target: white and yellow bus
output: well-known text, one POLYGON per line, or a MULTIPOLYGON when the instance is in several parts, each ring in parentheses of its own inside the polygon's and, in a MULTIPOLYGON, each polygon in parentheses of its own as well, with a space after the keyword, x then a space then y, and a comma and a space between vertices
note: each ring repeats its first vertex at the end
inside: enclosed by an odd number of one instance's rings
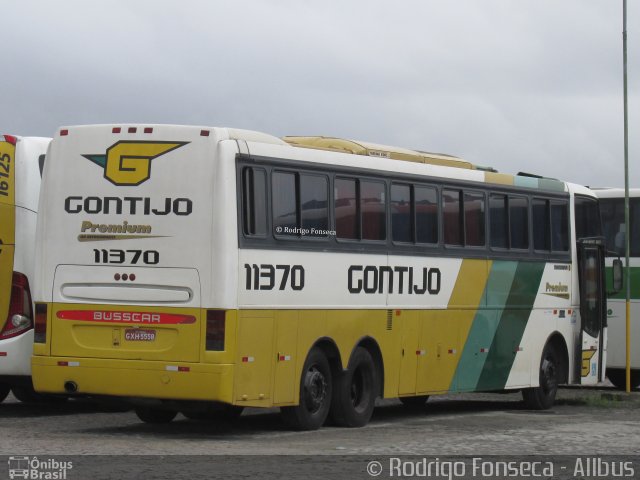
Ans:
POLYGON ((337 425, 362 426, 370 420, 376 397, 399 398, 406 404, 423 404, 429 395, 453 392, 520 390, 530 408, 550 408, 559 383, 595 383, 602 380, 604 323, 603 248, 597 224, 574 221, 597 213, 597 202, 590 189, 549 179, 506 175, 478 169, 454 157, 312 136, 279 138, 256 132, 222 128, 156 125, 100 125, 62 128, 52 141, 45 170, 38 223, 36 321, 33 367, 35 388, 40 392, 116 396, 135 402, 142 421, 167 422, 180 410, 188 416, 219 403, 237 412, 243 407, 280 407, 285 420, 296 429, 320 428, 329 414, 337 425))
POLYGON ((31 287, 33 283, 36 222, 42 164, 50 138, 5 136, 0 136, 0 402, 4 400, 12 388, 19 399, 28 400, 33 399, 31 381, 31 362, 34 320, 31 287))
MULTIPOLYGON (((630 189, 630 259, 631 301, 630 305, 631 339, 630 359, 631 367, 631 388, 640 387, 640 222, 640 189, 630 189)), ((623 390, 626 386, 626 286, 618 291, 610 291, 608 298, 608 337, 606 374, 610 381, 617 387, 623 390)), ((595 190, 599 199, 603 230, 607 248, 606 271, 608 282, 611 282, 613 261, 617 258, 625 258, 625 191, 620 188, 606 188, 595 190)))

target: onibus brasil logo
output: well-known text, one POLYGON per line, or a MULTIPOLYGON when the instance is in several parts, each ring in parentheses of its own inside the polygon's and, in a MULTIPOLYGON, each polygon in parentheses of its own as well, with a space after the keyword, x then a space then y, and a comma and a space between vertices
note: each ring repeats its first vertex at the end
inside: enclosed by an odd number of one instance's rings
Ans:
POLYGON ((150 178, 151 160, 183 146, 190 142, 163 142, 141 141, 119 141, 109 147, 104 154, 84 154, 83 157, 91 161, 104 169, 104 177, 112 183, 121 186, 135 186, 141 184, 150 178))

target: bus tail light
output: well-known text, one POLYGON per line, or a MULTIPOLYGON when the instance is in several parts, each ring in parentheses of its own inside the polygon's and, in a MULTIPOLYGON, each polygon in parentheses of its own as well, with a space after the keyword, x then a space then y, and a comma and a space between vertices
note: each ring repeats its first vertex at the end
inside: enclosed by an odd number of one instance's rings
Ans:
POLYGON ((2 139, 12 145, 16 146, 17 142, 17 137, 10 135, 2 135, 4 136, 0 136, 0 139, 2 139))
POLYGON ((34 337, 34 343, 46 343, 47 323, 47 305, 42 303, 37 303, 35 307, 35 314, 34 337))
POLYGON ((224 351, 225 335, 225 310, 207 310, 206 341, 206 350, 215 351, 224 351))
POLYGON ((29 284, 26 276, 17 272, 13 272, 11 296, 8 315, 3 329, 0 333, 0 339, 7 339, 21 334, 33 327, 33 313, 29 284))

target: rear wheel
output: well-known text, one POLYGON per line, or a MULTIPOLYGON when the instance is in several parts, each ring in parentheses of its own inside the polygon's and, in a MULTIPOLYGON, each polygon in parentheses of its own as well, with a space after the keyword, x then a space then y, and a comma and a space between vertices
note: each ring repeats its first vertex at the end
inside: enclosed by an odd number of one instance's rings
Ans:
POLYGON ((11 390, 9 386, 4 384, 0 384, 0 403, 5 400, 11 390))
POLYGON ((281 414, 285 423, 297 430, 314 430, 323 425, 327 417, 331 405, 332 389, 332 378, 329 363, 323 351, 315 346, 308 355, 303 368, 300 383, 299 405, 292 407, 281 407, 281 414))
POLYGON ((560 362, 558 354, 555 348, 551 343, 547 343, 544 348, 540 364, 539 377, 539 386, 522 390, 523 399, 528 408, 536 410, 543 410, 552 408, 558 388, 560 368, 560 362))
POLYGON ((176 411, 166 410, 150 407, 135 407, 135 412, 139 419, 146 423, 156 424, 160 424, 169 423, 176 417, 177 413, 176 411))
POLYGON ((400 400, 405 407, 412 409, 418 409, 424 407, 429 397, 428 395, 421 395, 423 396, 401 397, 400 400))
POLYGON ((340 375, 335 383, 331 408, 331 415, 334 422, 338 425, 350 427, 360 427, 366 425, 370 419, 373 412, 378 391, 378 377, 372 356, 365 348, 357 347, 350 360, 347 370, 340 375))

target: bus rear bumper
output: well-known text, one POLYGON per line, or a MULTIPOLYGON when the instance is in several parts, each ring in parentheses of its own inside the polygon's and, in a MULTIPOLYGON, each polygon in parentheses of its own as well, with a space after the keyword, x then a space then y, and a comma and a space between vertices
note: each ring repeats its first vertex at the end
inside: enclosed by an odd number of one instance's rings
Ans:
POLYGON ((218 364, 214 365, 150 361, 32 356, 32 376, 35 390, 42 393, 70 394, 150 398, 156 399, 211 401, 232 403, 233 379, 233 364, 218 364))

